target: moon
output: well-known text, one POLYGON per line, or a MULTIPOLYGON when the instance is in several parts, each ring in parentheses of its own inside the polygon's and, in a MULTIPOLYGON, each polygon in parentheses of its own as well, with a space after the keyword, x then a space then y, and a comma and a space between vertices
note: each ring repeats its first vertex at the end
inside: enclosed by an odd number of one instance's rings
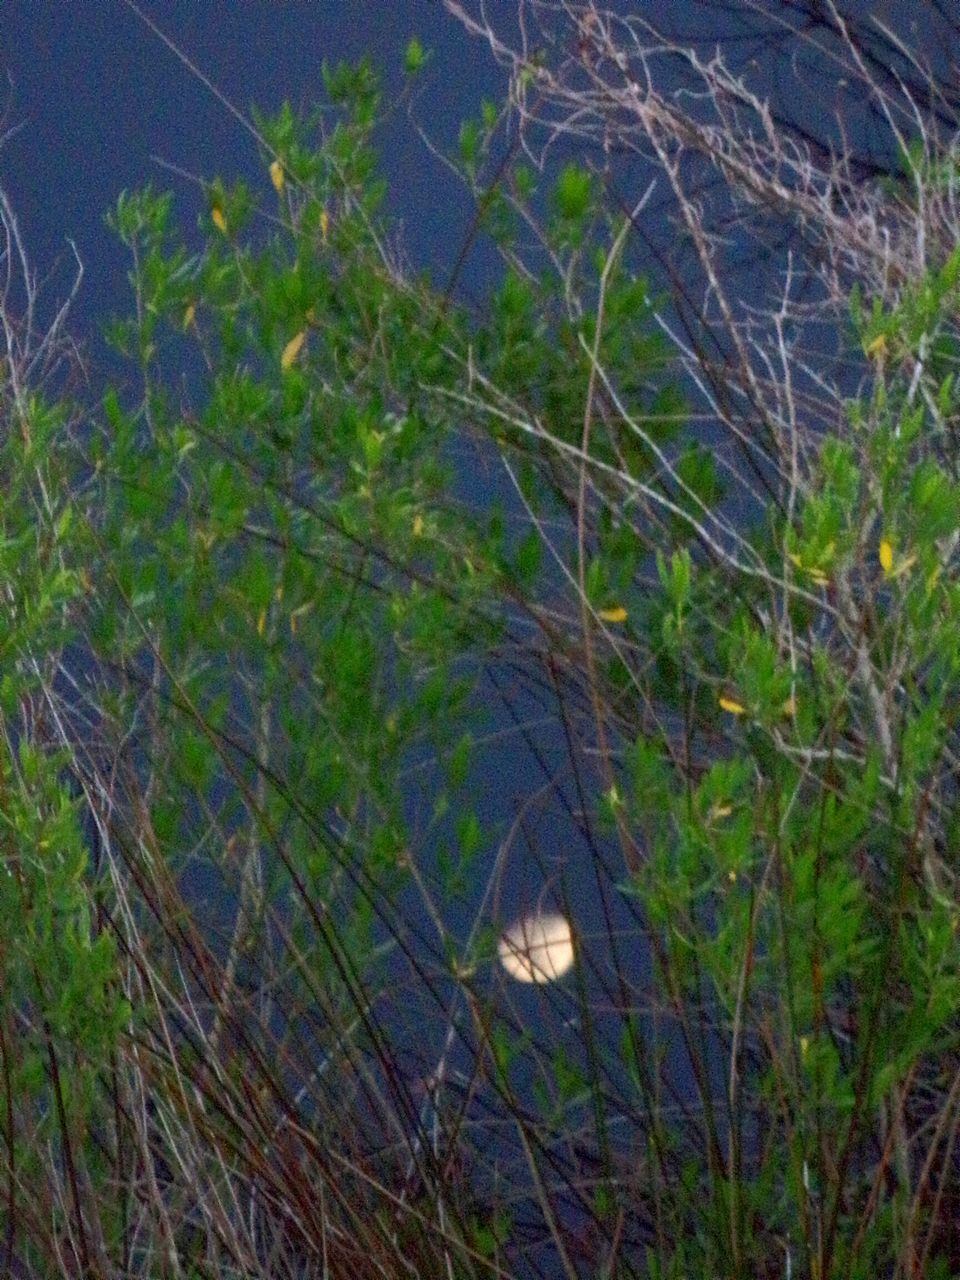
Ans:
POLYGON ((498 954, 501 965, 511 977, 520 982, 543 984, 557 980, 571 968, 574 962, 574 947, 570 925, 563 916, 556 914, 531 916, 517 921, 504 932, 498 943, 498 954))

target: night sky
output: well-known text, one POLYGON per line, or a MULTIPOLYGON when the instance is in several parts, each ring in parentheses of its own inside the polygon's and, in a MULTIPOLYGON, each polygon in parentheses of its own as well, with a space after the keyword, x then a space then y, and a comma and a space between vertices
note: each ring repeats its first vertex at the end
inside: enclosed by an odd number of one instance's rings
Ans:
MULTIPOLYGON (((3 132, 17 131, 0 146, 0 183, 13 201, 38 273, 72 268, 67 238, 74 240, 87 272, 73 327, 78 337, 126 302, 124 254, 102 220, 120 192, 150 182, 181 194, 180 215, 192 219, 201 203, 195 187, 157 162, 165 162, 197 177, 267 181, 255 141, 138 16, 132 0, 2 0, 0 64, 8 82, 2 108, 3 132)), ((469 36, 436 0, 141 0, 139 10, 163 30, 236 108, 247 114, 252 103, 272 112, 286 99, 305 108, 323 99, 321 65, 369 54, 384 76, 384 103, 396 101, 403 87, 402 57, 408 39, 416 33, 434 55, 414 98, 413 114, 438 146, 453 148, 461 120, 477 111, 482 97, 499 100, 504 82, 485 44, 469 36)), ((870 123, 863 121, 864 97, 848 85, 841 63, 822 53, 827 41, 803 17, 808 0, 754 1, 733 5, 720 0, 615 0, 612 9, 639 15, 686 43, 697 42, 705 54, 720 46, 735 65, 751 68, 752 85, 772 98, 785 123, 797 122, 812 134, 836 142, 833 113, 842 112, 850 138, 869 149, 870 123), (820 44, 793 36, 791 25, 813 32, 820 44)), ((432 265, 439 279, 455 258, 472 211, 464 190, 420 140, 402 105, 379 134, 392 211, 402 219, 404 243, 413 266, 432 265)), ((941 1, 923 6, 907 0, 846 0, 843 9, 876 39, 878 19, 902 32, 916 48, 949 71, 949 47, 941 1)), ((493 261, 479 252, 464 275, 466 285, 483 290, 493 261)), ((497 22, 509 26, 514 3, 498 0, 489 9, 497 22)), ((884 46, 878 62, 894 66, 884 46)), ((895 73, 910 76, 906 62, 895 73)))
MULTIPOLYGON (((74 335, 89 334, 109 311, 127 307, 125 254, 102 220, 120 192, 149 182, 180 194, 179 215, 192 221, 202 204, 195 187, 157 162, 165 162, 197 177, 268 181, 253 138, 122 0, 4 0, 0 30, 0 63, 7 81, 3 132, 16 131, 0 148, 0 183, 10 197, 38 273, 45 276, 57 261, 64 275, 51 291, 63 295, 73 260, 67 239, 74 240, 86 270, 83 289, 73 320, 74 335)), ((140 7, 180 48, 235 107, 247 114, 252 103, 271 113, 285 100, 308 108, 323 98, 321 66, 369 54, 384 76, 384 103, 395 101, 403 86, 402 53, 413 34, 435 52, 413 105, 413 114, 437 144, 451 148, 464 115, 476 113, 482 97, 498 97, 500 79, 491 59, 434 0, 283 0, 143 0, 140 7)), ((439 272, 452 261, 471 214, 464 191, 419 139, 403 105, 379 133, 392 210, 402 219, 407 252, 414 266, 432 264, 439 272)))

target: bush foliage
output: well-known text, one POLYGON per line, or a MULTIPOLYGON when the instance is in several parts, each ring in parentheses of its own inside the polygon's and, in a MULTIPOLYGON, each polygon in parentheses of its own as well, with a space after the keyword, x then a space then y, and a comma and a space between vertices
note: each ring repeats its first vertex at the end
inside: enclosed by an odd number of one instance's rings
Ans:
MULTIPOLYGON (((493 48, 512 74, 510 101, 464 123, 453 163, 476 198, 474 233, 499 247, 504 271, 482 307, 402 267, 375 148, 381 90, 368 62, 327 72, 324 110, 256 117, 262 181, 204 181, 192 210, 151 188, 120 196, 108 220, 130 255, 131 312, 107 328, 130 377, 83 400, 58 373, 64 333, 17 328, 6 293, 0 554, 3 564, 0 1195, 4 1271, 35 1276, 684 1276, 907 1277, 956 1273, 958 1181, 957 695, 960 676, 956 356, 960 277, 956 150, 927 123, 883 184, 825 166, 762 130, 765 107, 720 65, 686 57, 713 120, 623 87, 654 56, 602 23, 579 21, 580 60, 493 48), (572 922, 572 971, 518 995, 496 957, 517 884, 572 922), (745 244, 784 227, 782 294, 738 301, 723 269, 728 197, 745 244), (643 227, 656 183, 671 190, 678 241, 706 301, 645 253, 643 227), (710 206, 687 173, 695 163, 719 172, 726 195, 710 206), (611 164, 616 142, 653 167, 654 180, 611 164), (580 150, 554 163, 551 140, 562 134, 580 150), (837 338, 839 358, 817 363, 825 331, 837 338)), ((430 53, 415 39, 406 50, 407 75, 424 75, 430 53)))

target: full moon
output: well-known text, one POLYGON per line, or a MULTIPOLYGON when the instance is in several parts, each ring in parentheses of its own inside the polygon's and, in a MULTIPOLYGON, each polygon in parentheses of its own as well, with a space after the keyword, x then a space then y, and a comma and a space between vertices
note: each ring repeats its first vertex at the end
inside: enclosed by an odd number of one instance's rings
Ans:
POLYGON ((574 962, 574 950, 571 930, 568 921, 560 914, 530 916, 515 923, 499 938, 498 951, 500 963, 509 975, 520 982, 544 984, 558 979, 571 968, 574 962))

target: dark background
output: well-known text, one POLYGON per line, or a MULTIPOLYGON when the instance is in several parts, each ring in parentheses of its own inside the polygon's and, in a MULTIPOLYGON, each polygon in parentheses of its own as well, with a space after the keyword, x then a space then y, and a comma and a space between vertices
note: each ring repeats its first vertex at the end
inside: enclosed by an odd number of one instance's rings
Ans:
MULTIPOLYGON (((4 0, 0 12, 0 67, 7 82, 0 135, 16 130, 0 147, 0 181, 17 213, 41 277, 59 260, 64 273, 72 267, 67 238, 74 240, 87 273, 73 322, 75 335, 93 334, 96 322, 126 306, 124 255, 102 220, 120 192, 151 182, 182 194, 181 215, 193 217, 199 203, 188 179, 163 167, 163 161, 194 177, 267 181, 255 141, 146 24, 131 0, 4 0)), ((403 87, 402 51, 415 34, 434 54, 412 100, 413 115, 440 148, 453 149, 461 120, 477 111, 481 98, 500 99, 504 79, 483 42, 469 36, 438 0, 138 0, 140 13, 160 27, 236 109, 247 114, 252 103, 271 113, 287 98, 296 106, 311 106, 323 98, 321 65, 369 54, 384 76, 384 103, 394 102, 403 87)), ((880 143, 877 114, 845 66, 825 3, 810 0, 610 0, 609 9, 643 19, 708 56, 716 49, 750 75, 751 89, 771 98, 778 124, 819 148, 840 142, 835 113, 843 117, 846 143, 862 157, 865 176, 889 165, 889 148, 880 143)), ((400 217, 411 265, 432 265, 439 279, 455 260, 471 215, 465 191, 421 141, 401 105, 379 133, 392 210, 400 217)), ((917 50, 941 75, 939 90, 955 103, 960 87, 956 71, 960 13, 954 0, 840 0, 839 8, 863 47, 868 64, 881 80, 893 74, 925 88, 904 50, 917 50), (903 37, 901 50, 884 29, 903 37)), ((480 252, 468 266, 463 283, 476 290, 489 283, 492 259, 480 252)), ((491 0, 487 13, 507 33, 516 25, 514 0, 491 0)))
MULTIPOLYGON (((60 262, 62 297, 73 262, 67 239, 74 241, 85 268, 83 289, 73 316, 73 334, 91 336, 108 313, 126 308, 126 256, 102 220, 120 192, 147 183, 184 194, 179 214, 193 218, 201 204, 188 179, 163 168, 162 161, 196 177, 268 181, 254 139, 123 0, 4 0, 0 25, 0 66, 7 81, 3 132, 16 131, 0 148, 0 181, 15 209, 40 277, 60 262)), ((384 102, 391 103, 403 89, 403 50, 413 34, 434 51, 429 71, 411 104, 414 115, 438 146, 452 148, 463 117, 476 113, 482 97, 498 98, 501 79, 491 59, 434 0, 199 0, 144 0, 140 11, 155 22, 239 111, 249 113, 251 103, 272 114, 286 98, 295 106, 311 107, 323 98, 322 64, 370 56, 384 76, 384 102)), ((403 238, 412 264, 441 268, 452 261, 470 219, 470 204, 463 189, 420 140, 402 105, 379 134, 392 209, 403 222, 403 238)))

